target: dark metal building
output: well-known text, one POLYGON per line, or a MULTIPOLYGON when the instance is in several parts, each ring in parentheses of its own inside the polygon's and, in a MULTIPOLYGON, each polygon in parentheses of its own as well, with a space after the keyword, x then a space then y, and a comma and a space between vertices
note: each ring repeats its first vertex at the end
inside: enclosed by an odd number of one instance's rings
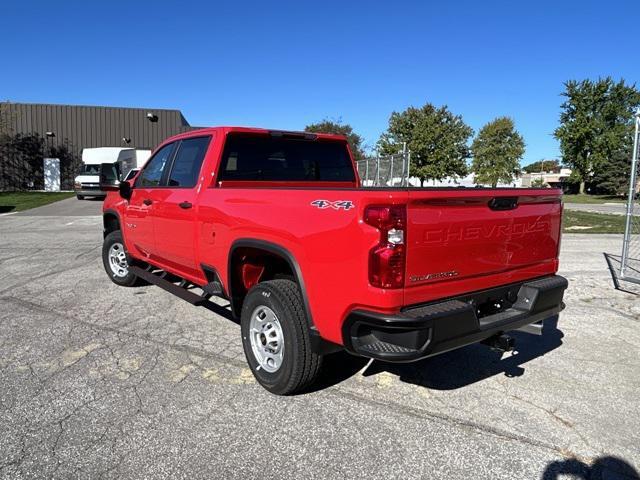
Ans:
MULTIPOLYGON (((17 138, 28 136, 37 136, 44 141, 41 158, 28 160, 35 166, 31 176, 38 174, 36 166, 45 155, 54 155, 58 152, 67 152, 71 157, 62 163, 62 189, 70 189, 81 158, 81 153, 84 148, 100 147, 127 147, 143 149, 152 149, 165 138, 198 127, 191 127, 180 111, 154 108, 133 108, 63 105, 2 102, 0 108, 2 133, 17 138)), ((20 189, 25 187, 12 187, 8 185, 10 164, 16 164, 15 155, 9 154, 5 152, 0 158, 0 189, 20 189)), ((39 185, 37 181, 27 183, 32 184, 39 185)))

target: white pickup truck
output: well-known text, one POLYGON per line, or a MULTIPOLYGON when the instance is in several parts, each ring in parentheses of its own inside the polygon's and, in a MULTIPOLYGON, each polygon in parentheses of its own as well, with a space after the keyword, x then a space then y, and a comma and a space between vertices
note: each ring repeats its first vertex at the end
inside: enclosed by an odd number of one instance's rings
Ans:
POLYGON ((114 178, 119 180, 125 178, 131 170, 139 168, 146 162, 150 155, 151 151, 131 148, 109 147, 100 147, 96 148, 85 148, 82 153, 82 165, 74 181, 74 188, 77 197, 80 201, 86 197, 103 197, 107 194, 100 187, 100 179, 101 169, 103 164, 109 164, 113 165, 112 174, 114 178))

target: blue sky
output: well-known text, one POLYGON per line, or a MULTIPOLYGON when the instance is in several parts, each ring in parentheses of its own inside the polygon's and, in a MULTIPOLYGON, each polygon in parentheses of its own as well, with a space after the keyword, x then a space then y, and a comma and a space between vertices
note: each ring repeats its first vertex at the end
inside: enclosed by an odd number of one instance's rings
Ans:
POLYGON ((193 125, 245 125, 301 130, 306 124, 326 118, 343 118, 372 145, 387 125, 389 113, 428 102, 447 105, 477 131, 484 123, 502 114, 513 117, 528 146, 522 164, 559 155, 552 133, 557 124, 563 81, 609 75, 634 83, 640 81, 640 1, 536 1, 384 2, 366 1, 284 2, 248 1, 236 2, 90 1, 44 2, 4 0, 0 6, 0 37, 3 47, 0 101, 178 108, 193 125))

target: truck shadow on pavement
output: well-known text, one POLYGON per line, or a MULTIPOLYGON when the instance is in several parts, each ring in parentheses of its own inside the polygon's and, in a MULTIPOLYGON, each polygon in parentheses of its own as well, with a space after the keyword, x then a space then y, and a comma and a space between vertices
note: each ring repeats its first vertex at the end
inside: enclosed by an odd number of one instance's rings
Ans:
POLYGON ((540 480, 556 480, 562 478, 566 478, 590 480, 618 479, 633 480, 640 480, 640 475, 636 469, 626 461, 616 457, 610 456, 598 457, 591 465, 589 465, 577 459, 570 459, 562 461, 555 461, 548 464, 540 480))
POLYGON ((483 345, 474 344, 413 363, 405 364, 397 364, 375 361, 363 372, 363 376, 370 376, 385 371, 399 377, 401 381, 433 389, 448 390, 460 388, 499 374, 511 377, 522 376, 525 372, 524 364, 533 359, 544 355, 562 345, 563 332, 557 328, 558 316, 545 320, 543 335, 538 336, 520 332, 510 332, 509 335, 516 339, 515 351, 502 358, 504 354, 495 351, 483 345))

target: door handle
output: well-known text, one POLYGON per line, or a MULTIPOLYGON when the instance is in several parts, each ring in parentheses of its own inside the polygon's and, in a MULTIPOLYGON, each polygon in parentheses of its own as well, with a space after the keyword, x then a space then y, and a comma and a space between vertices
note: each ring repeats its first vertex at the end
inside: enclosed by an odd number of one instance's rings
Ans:
POLYGON ((143 202, 143 204, 148 206, 152 204, 153 203, 151 199, 144 199, 143 202))
POLYGON ((192 207, 192 204, 189 202, 185 201, 178 204, 180 208, 184 209, 188 209, 192 207))

